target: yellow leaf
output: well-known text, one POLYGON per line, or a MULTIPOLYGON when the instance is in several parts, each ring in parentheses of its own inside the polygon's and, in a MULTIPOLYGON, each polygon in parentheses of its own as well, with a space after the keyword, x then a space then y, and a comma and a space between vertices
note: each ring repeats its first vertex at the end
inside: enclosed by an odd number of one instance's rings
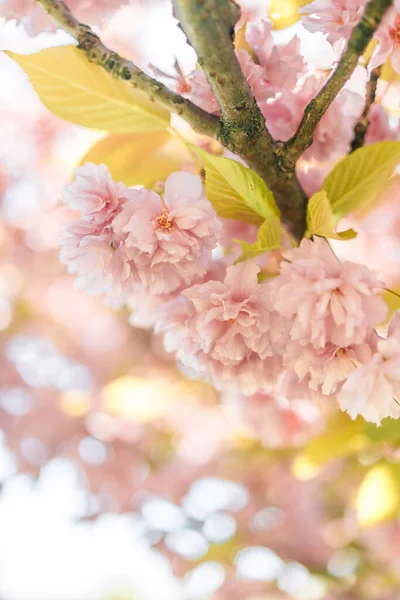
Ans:
POLYGON ((400 142, 392 141, 384 141, 360 148, 340 161, 324 181, 323 188, 327 193, 336 221, 348 213, 356 211, 365 212, 373 206, 389 183, 389 179, 400 160, 400 142))
POLYGON ((254 62, 258 63, 257 57, 251 46, 249 44, 246 39, 246 34, 247 20, 242 27, 236 31, 234 41, 234 45, 236 49, 243 49, 247 51, 249 55, 253 58, 254 62))
POLYGON ((310 3, 310 0, 271 0, 269 10, 269 16, 273 24, 273 28, 277 30, 285 29, 298 21, 300 17, 298 9, 300 7, 310 3))
POLYGON ((295 458, 292 465, 292 470, 296 478, 303 480, 309 480, 316 476, 320 471, 324 464, 336 458, 344 457, 356 453, 369 445, 369 438, 364 434, 365 426, 365 422, 363 419, 351 420, 345 415, 341 413, 336 416, 335 420, 329 423, 327 430, 322 434, 312 439, 299 453, 295 458))
POLYGON ((272 193, 261 178, 254 172, 235 160, 214 156, 197 147, 192 146, 205 164, 205 176, 206 194, 218 215, 222 217, 246 222, 256 225, 261 225, 268 216, 272 214, 279 217, 280 213, 272 193))
POLYGON ((169 126, 170 118, 169 112, 151 100, 142 91, 135 91, 128 83, 114 78, 101 67, 90 62, 75 45, 50 48, 33 54, 23 55, 10 52, 5 52, 22 67, 29 77, 35 90, 44 104, 56 115, 68 121, 90 128, 113 132, 138 132, 162 130, 169 126))
POLYGON ((391 63, 390 56, 386 61, 381 70, 380 79, 387 81, 392 83, 397 81, 398 83, 400 80, 400 74, 395 71, 394 70, 391 63))
POLYGON ((141 184, 146 187, 151 187, 155 182, 165 180, 171 172, 179 170, 184 161, 191 160, 191 156, 185 144, 178 138, 167 131, 151 131, 153 132, 139 133, 111 134, 98 142, 89 150, 81 160, 80 164, 91 162, 98 164, 102 163, 107 165, 114 180, 121 181, 129 186, 141 184))
POLYGON ((358 491, 356 502, 358 520, 361 526, 372 526, 378 524, 395 517, 400 508, 400 465, 396 465, 382 462, 369 469, 358 491))
POLYGON ((260 255, 270 250, 281 247, 282 233, 282 229, 280 219, 273 214, 268 216, 259 229, 257 236, 257 242, 253 244, 249 244, 243 241, 237 240, 243 251, 241 256, 235 262, 235 264, 260 255))
POLYGON ((327 238, 342 240, 354 238, 357 234, 352 229, 337 233, 334 230, 334 218, 328 196, 325 190, 321 190, 312 196, 309 201, 307 207, 307 236, 316 235, 327 238))
POLYGON ((391 311, 396 311, 400 310, 400 296, 396 291, 388 289, 386 289, 383 294, 384 299, 388 306, 391 311))

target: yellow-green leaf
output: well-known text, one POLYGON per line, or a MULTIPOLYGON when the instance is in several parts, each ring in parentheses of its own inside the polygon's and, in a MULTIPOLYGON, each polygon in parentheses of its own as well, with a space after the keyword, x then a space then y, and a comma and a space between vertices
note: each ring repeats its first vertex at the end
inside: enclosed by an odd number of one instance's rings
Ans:
POLYGON ((341 232, 335 232, 334 227, 334 217, 326 190, 321 190, 312 196, 309 201, 307 207, 307 236, 316 235, 323 237, 342 240, 354 238, 357 235, 355 231, 351 229, 341 232))
POLYGON ((164 180, 171 172, 179 170, 183 162, 192 158, 185 144, 177 137, 167 131, 152 131, 154 132, 138 133, 112 134, 94 144, 81 160, 80 164, 91 162, 98 164, 102 163, 107 165, 114 180, 121 181, 129 186, 141 184, 146 187, 151 187, 155 182, 164 180))
POLYGON ((356 211, 365 212, 373 206, 389 183, 389 179, 400 160, 400 142, 392 141, 385 141, 360 148, 340 161, 324 181, 323 188, 327 193, 336 221, 348 213, 356 211))
POLYGON ((205 164, 205 176, 206 194, 218 215, 222 217, 246 222, 256 225, 261 225, 268 216, 273 215, 279 217, 280 213, 272 193, 261 178, 255 173, 237 161, 212 155, 197 147, 192 146, 205 164))
POLYGON ((388 306, 391 311, 396 311, 400 310, 400 295, 393 290, 388 289, 387 288, 383 294, 384 299, 386 302, 388 306))
POLYGON ((360 418, 352 420, 343 413, 339 413, 329 425, 324 433, 314 438, 309 442, 305 446, 294 459, 292 467, 293 472, 296 477, 301 480, 309 480, 316 476, 324 465, 331 460, 344 457, 356 453, 369 445, 370 441, 368 437, 365 433, 365 421, 360 418))
POLYGON ((249 244, 243 241, 237 240, 243 251, 241 256, 236 260, 235 264, 251 258, 254 258, 270 250, 281 247, 282 233, 282 229, 280 220, 277 216, 272 214, 267 217, 267 218, 258 230, 257 238, 257 242, 253 244, 249 244))
POLYGON ((380 442, 395 441, 400 439, 400 424, 399 420, 390 418, 386 418, 382 420, 380 425, 378 426, 372 423, 368 423, 366 426, 366 433, 371 440, 371 441, 376 443, 380 442))
POLYGON ((360 525, 365 526, 371 526, 379 524, 396 516, 400 509, 400 465, 382 462, 369 469, 364 478, 358 491, 356 502, 357 515, 360 525))
POLYGON ((81 50, 73 45, 49 48, 34 54, 24 55, 8 52, 6 53, 21 66, 28 75, 35 90, 44 104, 56 115, 66 120, 89 128, 113 132, 141 132, 167 129, 170 122, 170 114, 162 107, 149 99, 143 92, 134 90, 127 82, 115 79, 101 67, 89 61, 81 50))

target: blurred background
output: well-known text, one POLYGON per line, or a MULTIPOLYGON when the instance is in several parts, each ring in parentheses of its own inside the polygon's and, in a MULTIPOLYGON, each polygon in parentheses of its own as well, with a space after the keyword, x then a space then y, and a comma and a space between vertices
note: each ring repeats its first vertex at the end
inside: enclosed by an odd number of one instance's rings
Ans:
MULTIPOLYGON (((58 239, 66 214, 59 204, 60 190, 88 149, 104 135, 66 123, 51 114, 39 100, 22 71, 7 56, 0 54, 0 537, 0 600, 199 600, 360 599, 395 600, 400 598, 400 470, 397 443, 400 433, 390 423, 379 430, 335 413, 329 419, 311 405, 280 408, 266 397, 243 403, 242 398, 220 398, 211 386, 178 369, 172 356, 165 354, 158 336, 129 324, 129 312, 107 309, 102 299, 90 297, 75 289, 72 278, 58 261, 58 239)), ((163 73, 173 73, 177 55, 182 69, 190 70, 195 58, 172 17, 168 1, 134 2, 116 15, 101 32, 106 43, 144 67, 150 62, 163 73)), ((63 31, 30 37, 23 26, 0 18, 0 48, 26 53, 72 41, 63 31)), ((332 62, 332 50, 322 36, 311 37, 298 23, 275 35, 289 39, 296 32, 301 36, 305 55, 320 69, 332 62)), ((398 271, 399 256, 392 251, 393 271, 398 271)), ((283 2, 283 16, 291 3, 283 2)))

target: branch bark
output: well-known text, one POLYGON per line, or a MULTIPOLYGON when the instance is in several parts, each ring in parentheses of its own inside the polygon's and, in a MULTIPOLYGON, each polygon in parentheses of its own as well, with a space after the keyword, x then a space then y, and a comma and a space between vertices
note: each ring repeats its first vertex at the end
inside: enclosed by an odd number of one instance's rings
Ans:
POLYGON ((190 43, 196 51, 199 64, 203 69, 220 106, 222 114, 218 138, 224 146, 243 158, 251 168, 263 178, 273 193, 282 214, 282 218, 294 236, 299 239, 304 234, 306 197, 296 178, 294 169, 285 171, 280 169, 275 152, 274 141, 267 128, 264 119, 238 61, 233 44, 233 30, 238 18, 237 7, 229 0, 173 0, 175 14, 190 43))
POLYGON ((355 135, 351 147, 351 153, 364 145, 365 138, 370 124, 369 117, 369 113, 373 103, 375 102, 378 81, 380 76, 382 67, 377 67, 372 70, 369 81, 367 82, 366 93, 366 100, 363 112, 354 130, 355 135))
POLYGON ((143 72, 130 61, 120 56, 105 46, 94 32, 88 26, 81 23, 73 16, 63 1, 57 0, 37 0, 42 6, 64 30, 77 40, 79 47, 91 61, 101 66, 112 75, 131 84, 133 88, 141 90, 148 95, 151 100, 157 101, 170 111, 179 115, 187 121, 197 132, 212 137, 216 137, 219 129, 219 122, 218 118, 201 109, 186 99, 170 90, 164 85, 143 72))
POLYGON ((286 168, 293 168, 301 154, 312 144, 315 130, 320 120, 335 98, 352 74, 358 63, 359 57, 363 54, 379 25, 386 11, 392 4, 394 0, 370 0, 366 7, 363 17, 351 35, 347 48, 334 72, 319 93, 306 107, 303 118, 295 135, 283 145, 281 155, 282 165, 286 168))

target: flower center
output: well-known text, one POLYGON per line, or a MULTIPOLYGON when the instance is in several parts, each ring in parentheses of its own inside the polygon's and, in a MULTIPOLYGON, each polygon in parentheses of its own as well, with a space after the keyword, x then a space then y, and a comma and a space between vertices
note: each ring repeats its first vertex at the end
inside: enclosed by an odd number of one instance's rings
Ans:
POLYGON ((160 228, 161 228, 168 231, 172 228, 172 223, 168 218, 168 213, 169 212, 165 211, 159 215, 156 219, 157 222, 160 228))
POLYGON ((400 15, 399 13, 396 17, 395 24, 394 39, 394 43, 395 45, 399 44, 400 46, 400 15))
POLYGON ((341 357, 345 356, 346 352, 347 351, 343 348, 340 348, 336 351, 335 356, 336 357, 341 357))

